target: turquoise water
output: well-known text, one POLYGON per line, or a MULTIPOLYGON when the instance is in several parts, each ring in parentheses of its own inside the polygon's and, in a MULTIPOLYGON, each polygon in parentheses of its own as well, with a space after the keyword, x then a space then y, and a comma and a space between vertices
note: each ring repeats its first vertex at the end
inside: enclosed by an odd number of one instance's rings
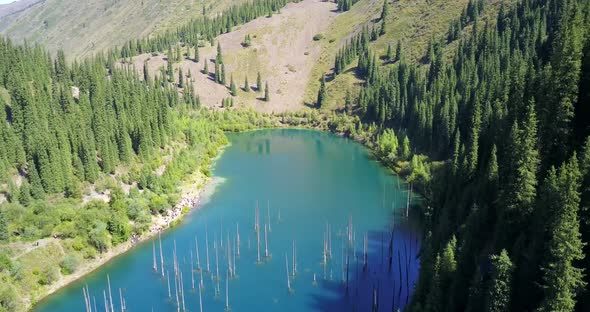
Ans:
MULTIPOLYGON (((179 270, 182 274, 186 311, 200 311, 199 296, 199 279, 203 271, 203 286, 201 294, 203 311, 224 311, 226 304, 226 279, 228 267, 228 237, 231 245, 235 246, 237 226, 240 234, 240 256, 235 258, 235 276, 227 282, 229 309, 233 311, 371 311, 375 293, 380 311, 391 311, 392 304, 403 309, 417 276, 419 263, 416 256, 420 239, 418 225, 405 218, 407 186, 380 166, 361 145, 328 133, 304 130, 282 129, 229 134, 231 144, 216 163, 213 173, 223 181, 203 205, 189 214, 180 225, 162 235, 165 272, 170 272, 172 298, 168 297, 167 279, 161 277, 158 239, 154 241, 157 253, 158 272, 153 271, 152 241, 146 242, 110 262, 95 272, 52 295, 35 307, 34 311, 85 311, 83 288, 86 284, 99 312, 105 311, 103 290, 108 297, 107 274, 110 278, 114 310, 121 311, 120 288, 128 311, 176 311, 173 255, 175 243, 179 270), (262 263, 257 263, 257 237, 254 227, 257 201, 258 205, 262 263), (217 286, 214 245, 218 245, 219 271, 219 294, 215 295, 217 286), (267 231, 269 257, 265 259, 264 229, 270 214, 270 227, 267 231), (364 235, 367 234, 367 269, 363 270, 364 235), (201 271, 196 269, 195 240, 198 239, 201 271), (206 236, 209 242, 210 272, 206 270, 206 236), (296 273, 293 278, 293 240, 296 240, 296 273), (392 224, 393 228, 392 265, 389 265, 389 251, 392 224), (324 250, 331 246, 331 255, 324 266, 324 250), (351 219, 354 244, 349 241, 348 228, 351 219), (290 291, 288 290, 285 254, 288 258, 290 291), (194 273, 195 289, 192 288, 191 267, 194 273), (349 258, 347 283, 346 272, 346 254, 349 258)), ((229 250, 233 262, 236 247, 229 250)))

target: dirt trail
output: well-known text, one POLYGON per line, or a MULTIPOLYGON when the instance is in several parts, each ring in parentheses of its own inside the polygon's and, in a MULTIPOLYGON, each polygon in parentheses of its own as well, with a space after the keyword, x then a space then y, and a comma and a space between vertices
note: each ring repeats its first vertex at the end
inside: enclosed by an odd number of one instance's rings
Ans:
MULTIPOLYGON (((233 102, 237 106, 247 106, 263 112, 277 112, 298 110, 304 106, 304 95, 311 71, 321 52, 320 44, 313 40, 313 36, 327 30, 337 14, 335 3, 318 0, 305 0, 298 3, 290 3, 278 13, 270 17, 262 17, 238 27, 232 32, 219 36, 216 41, 221 44, 226 70, 227 86, 216 84, 211 77, 215 67, 213 61, 216 55, 216 47, 206 47, 200 49, 201 62, 185 60, 180 64, 174 64, 175 70, 182 65, 185 76, 190 71, 195 89, 203 104, 210 107, 220 107, 223 99, 230 97, 229 86, 232 74, 239 91, 233 102), (261 101, 263 93, 254 92, 257 72, 261 72, 263 84, 268 80, 270 92, 270 102, 261 101), (246 48, 241 45, 247 33, 252 39, 252 45, 246 48), (243 88, 246 74, 252 91, 244 92, 243 88), (205 61, 209 62, 210 75, 201 73, 205 61)), ((153 56, 146 54, 133 58, 136 70, 141 71, 144 61, 148 60, 148 67, 151 75, 158 75, 161 69, 166 67, 166 60, 164 55, 153 56)))

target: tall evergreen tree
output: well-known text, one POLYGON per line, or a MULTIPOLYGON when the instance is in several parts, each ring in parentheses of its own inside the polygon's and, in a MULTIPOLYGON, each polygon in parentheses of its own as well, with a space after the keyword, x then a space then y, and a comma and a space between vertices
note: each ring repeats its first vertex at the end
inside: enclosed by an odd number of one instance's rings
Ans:
POLYGON ((269 88, 268 82, 266 82, 264 96, 264 101, 268 102, 270 101, 269 88))
POLYGON ((382 21, 386 19, 389 14, 389 7, 387 1, 388 0, 384 0, 382 8, 381 17, 380 17, 382 21))
POLYGON ((325 76, 322 76, 321 82, 320 83, 320 87, 318 92, 317 101, 317 106, 319 107, 323 107, 321 106, 325 105, 326 97, 326 91, 325 80, 325 76))
POLYGON ((579 230, 580 185, 581 179, 577 158, 575 155, 559 169, 558 178, 559 191, 557 195, 561 207, 554 207, 555 220, 549 220, 551 237, 547 247, 546 261, 542 268, 544 292, 545 296, 540 306, 540 311, 574 311, 576 302, 575 297, 585 286, 583 269, 576 267, 576 262, 581 260, 585 257, 582 251, 584 244, 581 239, 581 234, 579 230))
POLYGON ((246 92, 250 92, 250 86, 249 84, 247 75, 245 76, 244 87, 244 91, 246 92))
POLYGON ((257 92, 262 92, 262 81, 260 72, 258 72, 257 75, 257 92))
POLYGON ((233 75, 231 75, 230 82, 230 91, 232 95, 233 96, 237 96, 237 90, 233 77, 233 75))
POLYGON ((1 211, 0 212, 0 242, 5 241, 7 241, 9 238, 8 222, 5 215, 5 212, 1 211))
POLYGON ((180 88, 184 88, 184 76, 183 72, 182 67, 179 67, 178 80, 178 85, 180 88))
POLYGON ((500 312, 509 311, 510 307, 511 286, 513 266, 506 250, 504 248, 499 255, 492 255, 491 260, 492 265, 491 272, 491 276, 489 282, 485 303, 485 311, 492 312, 500 312))

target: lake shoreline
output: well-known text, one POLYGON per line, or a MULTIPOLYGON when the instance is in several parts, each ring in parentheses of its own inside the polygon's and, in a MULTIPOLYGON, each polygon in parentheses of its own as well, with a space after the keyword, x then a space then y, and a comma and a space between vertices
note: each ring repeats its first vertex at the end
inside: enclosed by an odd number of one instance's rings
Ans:
MULTIPOLYGON (((91 273, 133 249, 134 247, 147 242, 156 237, 158 233, 162 233, 173 228, 185 219, 183 218, 191 212, 198 211, 206 201, 210 195, 214 193, 216 187, 222 178, 218 177, 209 177, 203 176, 194 181, 185 183, 181 186, 182 192, 179 202, 172 209, 168 210, 166 215, 152 216, 152 222, 148 230, 140 236, 136 236, 125 242, 100 255, 91 261, 85 263, 74 273, 63 277, 57 282, 48 287, 46 292, 36 299, 35 303, 28 302, 27 310, 31 310, 36 305, 40 303, 54 293, 91 273), (194 189, 195 185, 198 189, 197 192, 188 191, 187 188, 194 189), (182 203, 192 203, 187 206, 182 203)), ((308 125, 300 125, 296 126, 285 123, 279 123, 278 127, 266 128, 249 129, 241 131, 228 131, 225 133, 236 133, 251 132, 278 129, 292 129, 323 132, 330 133, 343 138, 349 139, 361 145, 368 150, 373 157, 383 168, 404 180, 406 176, 402 175, 393 168, 395 165, 378 156, 376 150, 366 141, 350 135, 344 132, 335 131, 327 127, 308 125)), ((211 159, 210 168, 214 167, 218 159, 222 156, 223 152, 230 144, 229 143, 220 148, 219 152, 215 157, 211 159)))
MULTIPOLYGON (((182 222, 185 216, 200 209, 203 205, 214 192, 218 184, 223 181, 221 177, 209 177, 206 176, 198 178, 190 183, 184 183, 181 187, 183 190, 177 205, 167 211, 165 215, 152 216, 152 221, 148 230, 139 236, 133 236, 128 240, 97 256, 97 258, 83 262, 76 272, 68 275, 64 275, 56 282, 50 285, 40 296, 36 298, 34 304, 30 299, 26 301, 26 305, 25 309, 29 311, 51 295, 97 270, 106 264, 125 254, 136 247, 149 241, 157 236, 173 228, 181 222, 182 222), (187 188, 197 187, 197 192, 188 191, 187 188), (191 204, 187 206, 183 204, 191 204)), ((220 148, 218 155, 212 159, 210 167, 213 167, 216 161, 220 158, 228 144, 220 148)))

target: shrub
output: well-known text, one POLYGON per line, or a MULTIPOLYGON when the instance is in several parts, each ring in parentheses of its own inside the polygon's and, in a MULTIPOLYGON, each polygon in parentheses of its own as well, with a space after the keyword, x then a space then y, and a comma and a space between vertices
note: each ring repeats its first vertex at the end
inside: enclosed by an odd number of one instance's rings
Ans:
POLYGON ((49 285, 55 282, 59 277, 59 273, 56 268, 51 266, 47 266, 40 272, 39 277, 38 283, 42 285, 49 285))
POLYGON ((66 275, 74 273, 78 267, 79 263, 79 259, 76 255, 72 254, 69 254, 64 257, 60 264, 62 274, 66 274, 66 275))
POLYGON ((315 35, 314 35, 313 39, 314 41, 318 41, 324 38, 323 34, 317 34, 315 35))

